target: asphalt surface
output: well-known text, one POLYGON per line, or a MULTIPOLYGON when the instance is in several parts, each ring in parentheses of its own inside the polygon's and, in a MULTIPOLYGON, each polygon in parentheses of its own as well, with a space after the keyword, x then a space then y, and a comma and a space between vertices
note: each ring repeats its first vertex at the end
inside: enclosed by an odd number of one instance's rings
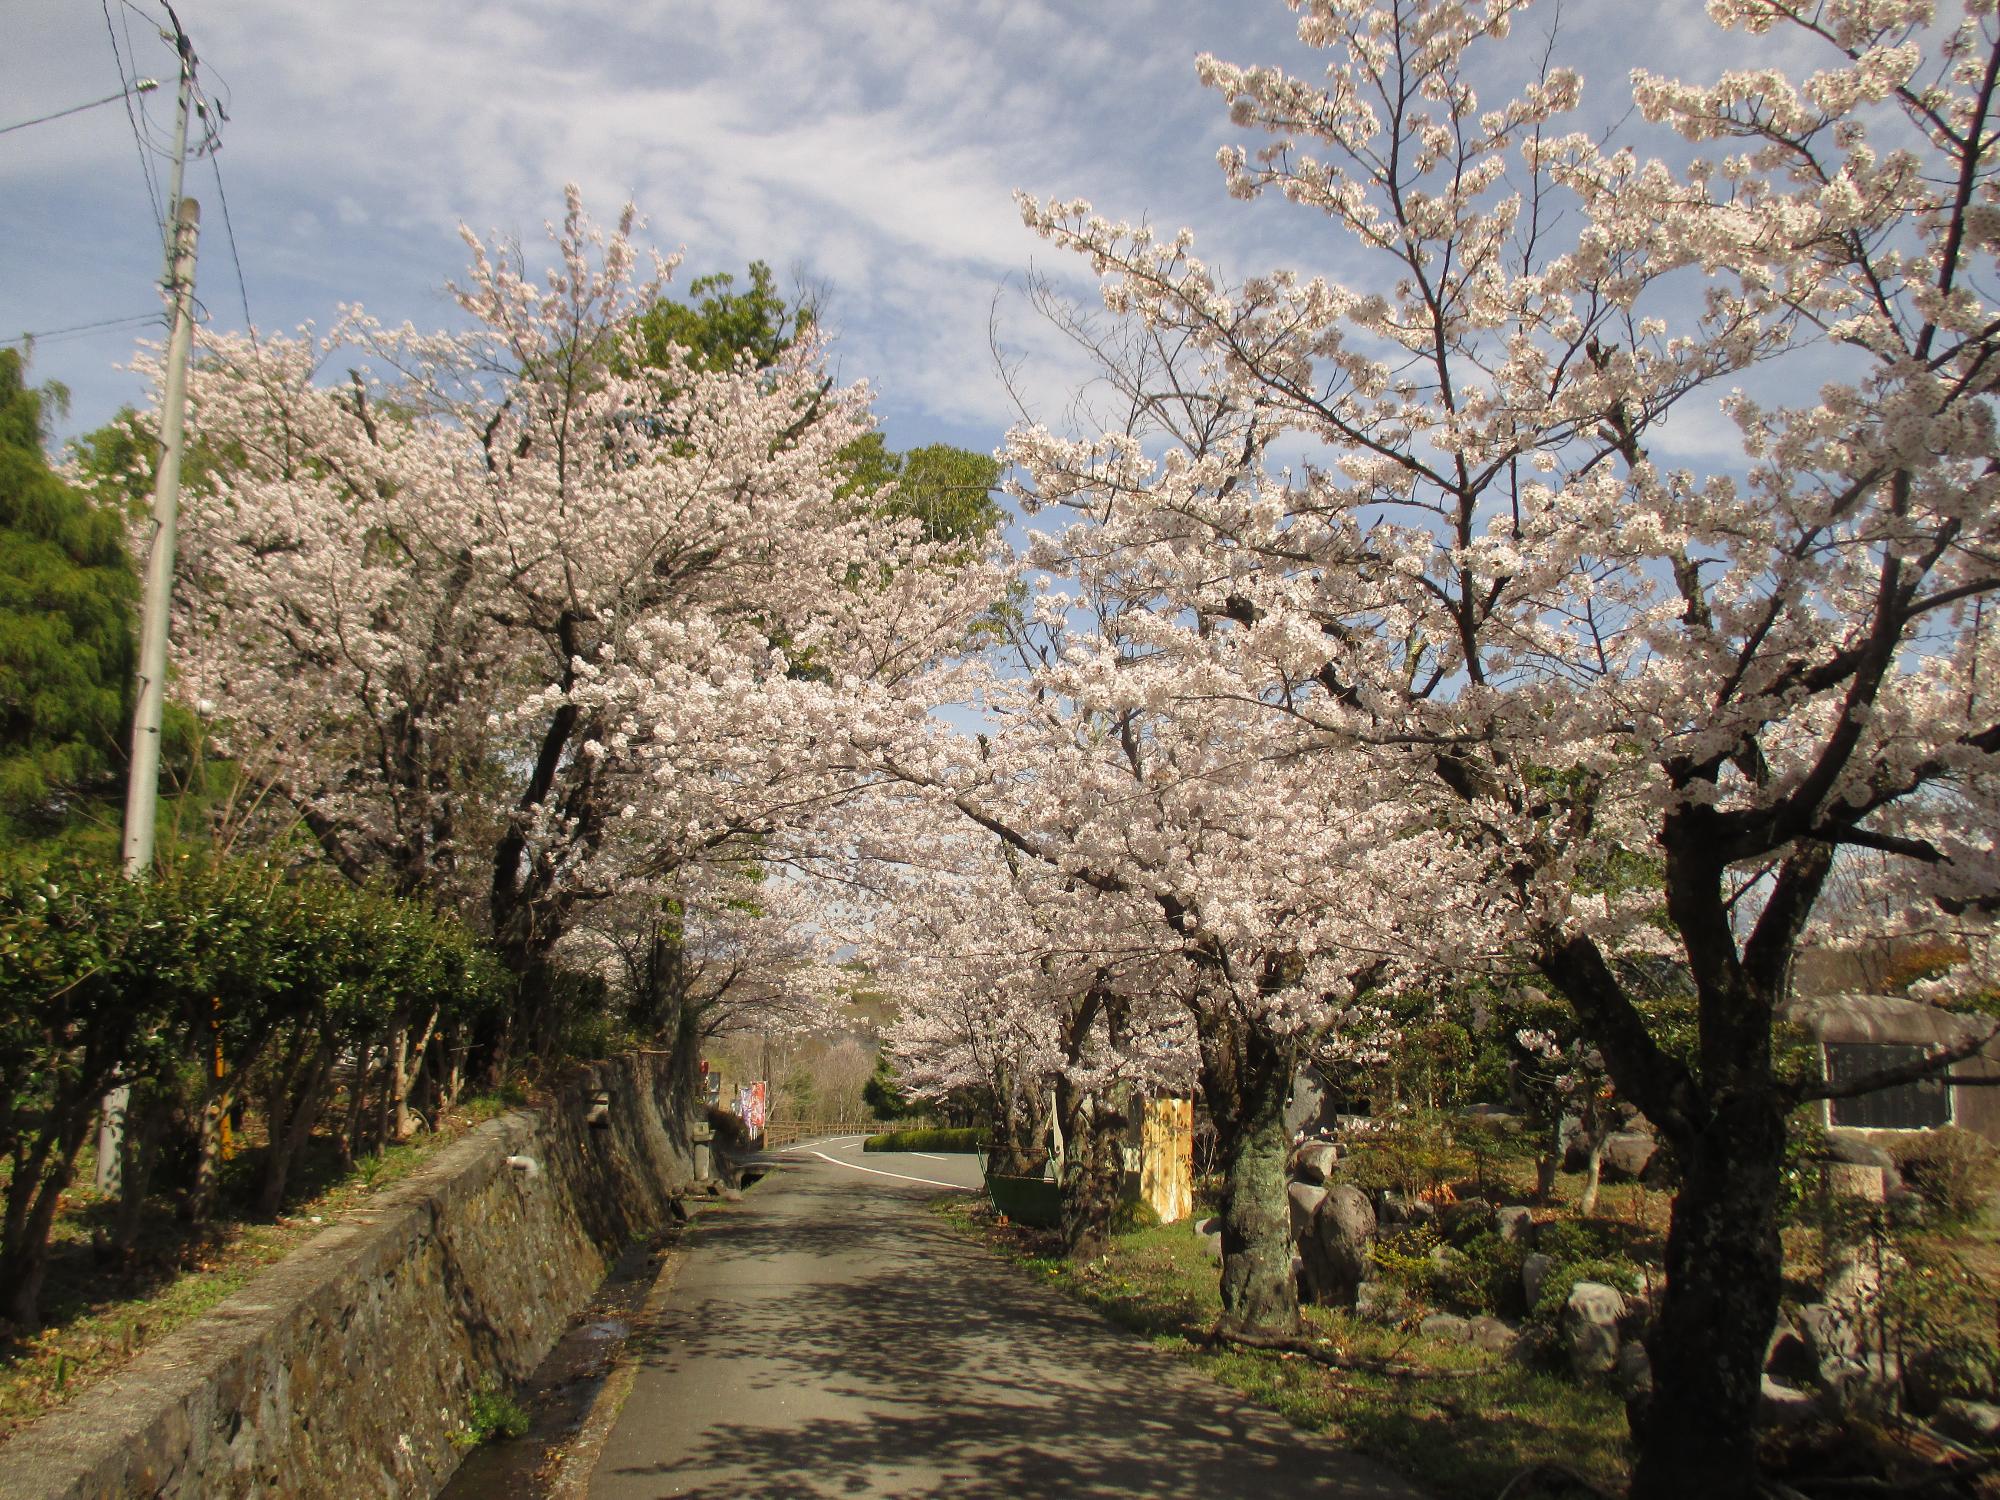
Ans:
POLYGON ((1369 1462, 1290 1428, 949 1231, 925 1205, 946 1189, 972 1190, 980 1179, 971 1156, 861 1153, 858 1137, 793 1147, 742 1201, 701 1216, 633 1384, 589 1483, 590 1500, 653 1500, 657 1497, 1150 1496, 1316 1496, 1355 1500, 1423 1500, 1418 1491, 1369 1462))

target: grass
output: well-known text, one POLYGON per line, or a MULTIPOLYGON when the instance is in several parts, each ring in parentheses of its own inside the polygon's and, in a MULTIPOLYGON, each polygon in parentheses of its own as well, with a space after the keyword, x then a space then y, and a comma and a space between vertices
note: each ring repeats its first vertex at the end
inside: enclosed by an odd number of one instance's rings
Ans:
MULTIPOLYGON (((339 1174, 330 1148, 299 1163, 300 1196, 271 1224, 222 1219, 199 1230, 157 1214, 127 1263, 108 1268, 93 1251, 92 1232, 108 1222, 114 1206, 91 1189, 92 1166, 88 1150, 58 1215, 43 1302, 44 1327, 34 1333, 0 1333, 0 1444, 15 1431, 75 1398, 134 1358, 142 1349, 193 1321, 366 1200, 412 1174, 426 1159, 473 1127, 513 1106, 509 1098, 473 1098, 447 1116, 440 1131, 356 1160, 351 1174, 339 1174)), ((247 1152, 229 1164, 223 1204, 249 1191, 255 1156, 247 1152)))
MULTIPOLYGON (((1479 1371, 1468 1378, 1422 1380, 1327 1368, 1296 1353, 1208 1346, 1204 1337, 1219 1315, 1218 1273, 1187 1224, 1140 1229, 1117 1237, 1104 1259, 1080 1265, 1063 1260, 1048 1237, 996 1221, 984 1204, 947 1199, 937 1209, 952 1225, 1015 1262, 1028 1274, 1067 1293, 1180 1357, 1203 1373, 1304 1428, 1376 1456, 1415 1479, 1442 1500, 1489 1500, 1530 1469, 1547 1464, 1572 1471, 1600 1489, 1622 1490, 1628 1471, 1626 1418, 1613 1394, 1456 1344, 1442 1343, 1321 1308, 1303 1309, 1308 1335, 1359 1361, 1395 1360, 1445 1371, 1479 1371)), ((1511 1500, 1552 1500, 1577 1491, 1552 1477, 1527 1479, 1508 1492, 1511 1500)))

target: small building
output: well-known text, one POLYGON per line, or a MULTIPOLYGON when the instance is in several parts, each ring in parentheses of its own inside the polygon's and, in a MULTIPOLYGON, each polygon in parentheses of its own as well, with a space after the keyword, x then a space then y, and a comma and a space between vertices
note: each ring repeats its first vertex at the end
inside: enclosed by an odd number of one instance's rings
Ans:
MULTIPOLYGON (((1892 996, 1846 994, 1793 1000, 1781 1009, 1781 1018, 1802 1027, 1818 1047, 1824 1076, 1833 1083, 1845 1082, 1918 1060, 1938 1048, 1962 1046, 1994 1030, 1994 1020, 1958 1014, 1928 1004, 1892 996)), ((1822 1119, 1827 1128, 1872 1132, 1907 1132, 1958 1126, 2000 1145, 2000 1086, 1953 1080, 2000 1079, 2000 1040, 1972 1056, 1925 1080, 1822 1103, 1822 1119)))

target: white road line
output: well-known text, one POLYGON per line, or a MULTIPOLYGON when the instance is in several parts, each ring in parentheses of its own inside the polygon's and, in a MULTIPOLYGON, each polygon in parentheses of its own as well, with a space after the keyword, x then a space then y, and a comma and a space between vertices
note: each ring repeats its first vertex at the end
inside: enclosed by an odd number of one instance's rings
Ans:
POLYGON ((811 1155, 829 1163, 873 1175, 958 1191, 975 1191, 962 1185, 883 1171, 850 1162, 843 1161, 819 1151, 811 1151, 811 1155))
POLYGON ((918 1152, 911 1152, 909 1154, 931 1160, 944 1160, 948 1159, 946 1156, 928 1153, 918 1152))

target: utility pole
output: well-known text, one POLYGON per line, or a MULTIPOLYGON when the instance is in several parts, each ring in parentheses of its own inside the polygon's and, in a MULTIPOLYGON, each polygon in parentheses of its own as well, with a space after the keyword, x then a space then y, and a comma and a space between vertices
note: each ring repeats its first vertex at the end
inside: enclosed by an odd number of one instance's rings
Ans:
MULTIPOLYGON (((171 322, 161 411, 160 456, 152 504, 153 527, 143 599, 129 781, 123 833, 123 868, 128 879, 143 879, 150 875, 154 853, 168 627, 176 542, 178 497, 184 435, 185 380, 192 335, 194 281, 199 221, 199 203, 182 195, 189 118, 193 103, 195 56, 190 42, 170 8, 180 66, 173 157, 169 182, 169 223, 164 290, 170 305, 171 322)), ((119 1086, 104 1097, 98 1133, 95 1184, 102 1193, 116 1194, 121 1190, 125 1118, 129 1105, 129 1087, 119 1086)))

